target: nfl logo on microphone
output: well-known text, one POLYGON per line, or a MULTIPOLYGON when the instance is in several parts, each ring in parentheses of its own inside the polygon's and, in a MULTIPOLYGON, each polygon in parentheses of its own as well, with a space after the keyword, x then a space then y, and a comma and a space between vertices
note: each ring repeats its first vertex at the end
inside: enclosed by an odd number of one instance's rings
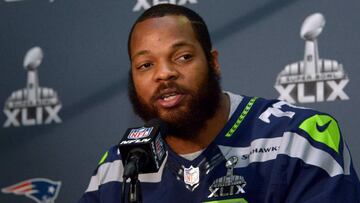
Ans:
POLYGON ((143 127, 142 128, 134 129, 131 130, 128 136, 128 139, 139 139, 144 138, 150 136, 152 129, 154 128, 152 127, 149 128, 143 127))

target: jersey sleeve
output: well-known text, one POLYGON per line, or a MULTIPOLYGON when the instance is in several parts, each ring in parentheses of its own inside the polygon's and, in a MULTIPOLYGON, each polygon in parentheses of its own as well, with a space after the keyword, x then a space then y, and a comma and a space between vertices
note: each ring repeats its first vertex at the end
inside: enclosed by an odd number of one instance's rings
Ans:
POLYGON ((292 117, 288 122, 289 128, 284 131, 279 153, 276 159, 273 169, 266 202, 307 202, 311 203, 326 202, 347 202, 356 203, 360 202, 360 185, 358 177, 353 167, 350 153, 341 133, 338 123, 332 116, 312 110, 303 108, 299 109, 294 106, 288 106, 284 105, 280 111, 293 112, 292 117))
POLYGON ((117 147, 113 147, 105 153, 98 164, 91 178, 88 186, 85 192, 82 196, 78 203, 100 203, 104 202, 109 203, 116 202, 120 202, 121 192, 121 183, 122 165, 117 147))

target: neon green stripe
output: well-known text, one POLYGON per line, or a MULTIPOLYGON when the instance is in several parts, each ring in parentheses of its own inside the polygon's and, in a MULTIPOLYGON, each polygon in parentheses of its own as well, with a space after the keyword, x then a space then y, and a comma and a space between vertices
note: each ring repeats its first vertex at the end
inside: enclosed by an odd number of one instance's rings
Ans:
POLYGON ((243 198, 235 198, 237 199, 233 199, 221 200, 214 201, 202 202, 205 203, 248 203, 248 201, 243 198))
POLYGON ((245 107, 240 115, 237 120, 231 128, 226 134, 225 137, 231 137, 232 135, 238 128, 249 112, 255 102, 257 98, 258 97, 254 97, 247 103, 246 107, 245 107))
POLYGON ((103 163, 107 157, 108 155, 108 151, 106 151, 106 152, 101 159, 98 164, 99 165, 103 163))

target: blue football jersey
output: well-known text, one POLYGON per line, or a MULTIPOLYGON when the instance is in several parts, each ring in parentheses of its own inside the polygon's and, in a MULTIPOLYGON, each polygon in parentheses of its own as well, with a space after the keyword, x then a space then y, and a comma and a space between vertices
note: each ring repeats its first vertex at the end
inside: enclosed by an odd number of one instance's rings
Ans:
MULTIPOLYGON (((158 173, 140 174, 141 188, 144 203, 163 202, 170 203, 183 202, 231 203, 238 202, 242 203, 283 202, 311 202, 315 203, 324 202, 360 202, 360 185, 359 180, 353 168, 349 150, 343 139, 337 121, 329 115, 311 109, 295 106, 280 100, 269 100, 253 97, 244 97, 224 127, 212 143, 198 156, 193 160, 188 160, 177 154, 168 147, 166 158, 158 173)), ((106 152, 91 178, 89 186, 79 202, 84 203, 119 203, 121 199, 121 194, 123 167, 118 148, 115 146, 106 152)))

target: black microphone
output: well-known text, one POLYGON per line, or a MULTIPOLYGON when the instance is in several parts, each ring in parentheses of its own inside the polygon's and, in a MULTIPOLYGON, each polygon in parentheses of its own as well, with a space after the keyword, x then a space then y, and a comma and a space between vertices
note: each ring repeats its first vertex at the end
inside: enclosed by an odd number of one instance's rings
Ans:
POLYGON ((164 142, 162 136, 166 135, 167 128, 165 123, 159 119, 153 119, 148 122, 142 127, 134 128, 129 128, 124 135, 119 144, 119 148, 124 168, 123 178, 132 178, 142 173, 150 173, 157 172, 162 164, 165 158, 166 153, 165 148, 164 142))

